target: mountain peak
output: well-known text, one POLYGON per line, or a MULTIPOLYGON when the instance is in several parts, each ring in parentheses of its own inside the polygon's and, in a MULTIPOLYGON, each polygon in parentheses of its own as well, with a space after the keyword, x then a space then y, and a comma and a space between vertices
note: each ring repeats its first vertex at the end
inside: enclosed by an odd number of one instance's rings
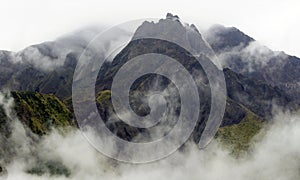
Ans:
POLYGON ((168 12, 165 19, 161 19, 157 22, 152 22, 146 21, 142 23, 142 25, 138 27, 132 39, 133 40, 148 38, 160 39, 170 41, 175 43, 185 48, 190 50, 196 54, 202 54, 209 55, 211 54, 211 50, 202 38, 202 36, 194 24, 189 25, 189 24, 181 22, 179 17, 168 12))
POLYGON ((167 13, 166 18, 166 19, 174 21, 176 21, 181 22, 179 20, 180 18, 176 15, 171 14, 173 13, 167 13))
POLYGON ((245 47, 255 40, 238 29, 234 27, 227 27, 220 25, 215 25, 210 28, 206 34, 206 39, 214 50, 217 52, 221 52, 228 49, 231 49, 238 46, 245 47))

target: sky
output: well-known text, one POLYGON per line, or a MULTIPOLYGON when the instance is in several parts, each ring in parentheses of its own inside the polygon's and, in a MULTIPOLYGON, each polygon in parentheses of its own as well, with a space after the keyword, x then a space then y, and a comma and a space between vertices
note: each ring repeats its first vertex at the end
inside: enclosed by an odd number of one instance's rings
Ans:
POLYGON ((0 50, 18 51, 30 45, 51 40, 80 28, 90 25, 113 25, 136 19, 147 18, 163 18, 169 12, 176 14, 185 22, 196 24, 200 29, 204 29, 213 24, 221 24, 227 26, 235 26, 261 43, 274 50, 284 51, 289 54, 299 56, 300 58, 300 47, 297 42, 300 42, 300 0, 253 0, 249 1, 233 0, 194 0, 183 0, 179 1, 173 0, 151 0, 146 1, 142 0, 107 0, 103 1, 97 0, 8 0, 1 0, 0 13, 0 50))

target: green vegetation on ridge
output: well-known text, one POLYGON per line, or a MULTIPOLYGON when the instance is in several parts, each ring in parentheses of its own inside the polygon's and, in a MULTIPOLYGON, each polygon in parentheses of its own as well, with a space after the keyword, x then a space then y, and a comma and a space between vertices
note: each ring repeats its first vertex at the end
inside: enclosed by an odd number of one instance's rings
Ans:
POLYGON ((247 111, 246 116, 244 117, 240 123, 222 127, 218 130, 216 137, 221 143, 225 147, 230 150, 232 155, 237 156, 239 156, 246 152, 250 151, 251 145, 253 141, 255 136, 259 133, 262 128, 264 127, 265 123, 262 118, 258 116, 252 112, 248 110, 247 111))
POLYGON ((55 96, 51 94, 50 95, 46 94, 42 94, 34 92, 12 92, 12 95, 15 101, 15 108, 17 115, 23 123, 24 123, 35 133, 41 135, 47 133, 52 127, 56 127, 73 126, 74 124, 73 120, 73 116, 71 112, 64 103, 63 103, 55 96))

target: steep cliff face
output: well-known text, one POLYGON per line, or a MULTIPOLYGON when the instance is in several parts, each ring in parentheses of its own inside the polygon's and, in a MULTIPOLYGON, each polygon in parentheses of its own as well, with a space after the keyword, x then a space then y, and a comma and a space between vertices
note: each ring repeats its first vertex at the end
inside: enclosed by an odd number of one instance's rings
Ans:
POLYGON ((258 115, 267 119, 271 119, 272 115, 272 109, 276 106, 284 107, 288 109, 294 109, 298 107, 296 103, 294 102, 292 97, 279 88, 277 87, 273 87, 263 81, 253 79, 236 73, 231 70, 226 68, 224 71, 228 96, 235 101, 245 106, 258 115))
MULTIPOLYGON (((224 66, 230 68, 225 71, 227 79, 227 85, 236 84, 240 81, 244 81, 240 74, 249 79, 253 82, 262 81, 261 85, 263 84, 270 85, 269 90, 276 92, 281 91, 283 102, 287 99, 286 94, 292 101, 298 101, 299 89, 299 79, 300 75, 297 70, 300 63, 298 58, 275 52, 254 46, 255 40, 242 32, 236 28, 227 28, 220 26, 216 26, 212 28, 206 33, 202 35, 193 24, 189 25, 182 22, 178 16, 170 14, 165 18, 156 23, 152 22, 144 22, 135 32, 130 43, 115 57, 113 62, 106 62, 99 73, 98 82, 95 89, 100 90, 104 90, 112 79, 116 69, 125 62, 131 58, 140 54, 152 52, 157 53, 164 51, 165 55, 169 55, 174 58, 180 59, 185 58, 180 62, 186 66, 194 66, 195 63, 186 55, 180 54, 172 55, 164 43, 142 40, 137 40, 142 37, 155 37, 163 39, 167 37, 174 40, 175 43, 188 47, 196 54, 201 54, 209 57, 212 53, 212 49, 220 56, 221 63, 225 62, 224 66), (209 47, 205 40, 207 41, 212 48, 209 47), (265 58, 267 65, 263 64, 265 58), (151 48, 150 45, 157 49, 151 48)), ((17 53, 2 51, 0 53, 0 87, 18 91, 34 91, 46 94, 54 94, 62 100, 71 97, 73 75, 79 55, 86 46, 91 37, 86 38, 87 35, 79 35, 75 34, 52 42, 47 42, 29 47, 17 53), (41 68, 47 65, 49 65, 49 68, 41 68)), ((246 86, 251 87, 253 94, 257 94, 255 83, 246 86)), ((246 106, 249 102, 243 102, 231 96, 229 97, 246 106)), ((254 112, 262 115, 261 113, 252 108, 254 112)), ((233 94, 241 94, 241 92, 230 92, 233 94)), ((257 107, 262 109, 262 103, 257 107)), ((267 102, 271 99, 267 97, 267 102)), ((95 31, 95 35, 99 31, 95 31)), ((242 89, 234 89, 239 91, 242 89)), ((270 95, 275 94, 271 92, 270 95)))
POLYGON ((257 81, 261 81, 273 87, 276 87, 283 91, 291 97, 293 101, 299 102, 300 83, 300 74, 299 70, 300 66, 300 59, 297 57, 288 55, 283 52, 273 51, 242 32, 236 28, 231 27, 229 28, 220 25, 211 27, 206 34, 206 39, 217 54, 222 62, 223 66, 232 70, 249 78, 251 78, 257 81))
MULTIPOLYGON (((221 127, 218 132, 216 138, 222 142, 226 147, 230 147, 230 149, 235 156, 246 151, 250 147, 252 138, 259 133, 265 123, 263 118, 257 115, 248 109, 244 106, 229 98, 227 98, 226 108, 224 117, 222 123, 221 127)), ((124 139, 128 140, 132 140, 142 132, 143 133, 148 130, 131 127, 114 116, 114 111, 113 106, 111 100, 111 90, 105 90, 98 93, 97 97, 97 103, 99 108, 99 112, 103 119, 107 120, 106 123, 107 127, 115 134, 124 139)), ((194 136, 195 140, 199 134, 195 131, 194 136)), ((147 109, 143 109, 139 111, 147 112, 147 109)), ((148 132, 149 134, 152 132, 148 132)))
MULTIPOLYGON (((192 74, 194 79, 202 81, 196 81, 199 93, 199 99, 201 99, 201 117, 193 135, 196 142, 198 141, 209 113, 211 97, 209 83, 205 72, 197 60, 192 57, 189 52, 177 45, 182 44, 187 47, 192 47, 194 52, 199 52, 199 60, 205 62, 211 62, 209 58, 208 47, 204 41, 199 31, 193 30, 193 39, 197 39, 198 45, 193 45, 188 35, 188 31, 192 31, 190 26, 184 26, 177 17, 170 16, 156 23, 152 22, 145 22, 138 28, 132 40, 113 60, 109 65, 100 70, 96 87, 96 91, 110 90, 113 79, 119 69, 133 58, 143 54, 156 53, 162 54, 173 58, 179 62, 192 74), (165 36, 171 37, 177 44, 164 41, 165 36), (175 36, 175 34, 183 34, 180 36, 175 36), (144 38, 142 37, 153 37, 151 38, 144 38)), ((226 82, 228 95, 226 110, 223 120, 222 126, 228 126, 241 123, 245 119, 256 119, 259 121, 271 119, 273 104, 289 108, 295 105, 290 97, 281 89, 272 86, 263 81, 257 80, 251 77, 244 76, 229 69, 223 69, 226 82), (251 115, 248 111, 255 115, 252 118, 246 117, 251 115)), ((137 99, 143 99, 151 89, 162 91, 173 85, 170 81, 158 75, 152 75, 140 77, 133 85, 130 99, 132 107, 137 114, 145 115, 149 113, 149 108, 145 101, 140 101, 137 99), (138 97, 133 95, 138 93, 138 97)), ((137 132, 146 130, 133 128, 123 124, 119 119, 115 119, 115 114, 112 107, 109 108, 105 107, 109 103, 105 103, 101 111, 105 119, 110 119, 107 117, 113 117, 110 124, 111 130, 120 134, 126 139, 132 139, 131 136, 137 134, 137 132), (119 132, 118 127, 121 124, 122 133, 119 132)), ((238 32, 239 35, 228 43, 228 48, 236 45, 243 41, 245 46, 254 40, 236 29, 233 29, 224 35, 229 36, 238 32)), ((173 91, 172 98, 180 100, 178 91, 173 91)), ((130 69, 129 72, 134 71, 143 71, 143 66, 138 69, 130 69)), ((164 69, 168 71, 173 71, 173 69, 164 69)), ((220 47, 224 45, 214 45, 220 47)))
POLYGON ((253 38, 245 34, 238 29, 234 27, 231 27, 227 28, 221 25, 213 25, 205 34, 205 38, 209 43, 216 53, 220 53, 234 48, 237 47, 244 47, 248 46, 251 42, 255 41, 253 38))
MULTIPOLYGON (((123 139, 135 141, 141 132, 145 134, 144 139, 150 138, 151 130, 131 127, 116 116, 111 101, 111 87, 114 77, 120 68, 133 58, 143 54, 157 53, 171 57, 181 64, 191 73, 197 84, 201 102, 200 117, 196 128, 193 134, 193 140, 198 141, 210 111, 211 94, 208 79, 203 68, 191 53, 196 54, 202 62, 213 63, 210 58, 213 49, 227 67, 223 70, 226 81, 228 96, 226 103, 226 110, 218 137, 233 145, 235 149, 245 150, 250 146, 246 143, 260 130, 264 121, 270 119, 272 109, 274 104, 286 107, 296 107, 299 80, 300 75, 297 71, 300 67, 298 58, 275 53, 268 50, 262 52, 257 50, 253 44, 255 40, 235 28, 228 28, 220 27, 211 30, 209 35, 204 37, 195 26, 182 23, 179 17, 168 13, 166 18, 156 22, 144 22, 136 31, 127 46, 118 53, 111 62, 106 62, 99 72, 96 84, 97 105, 100 113, 109 129, 123 139), (173 39, 174 43, 166 42, 168 38, 173 39), (179 46, 181 45, 188 48, 191 52, 179 46), (261 63, 261 57, 268 61, 261 63), (278 63, 283 63, 282 68, 278 63), (211 49, 205 40, 211 45, 211 49)), ((16 91, 12 93, 15 103, 14 109, 20 121, 34 133, 41 136, 48 133, 52 127, 76 126, 72 111, 72 85, 73 75, 79 55, 89 42, 74 37, 52 42, 48 42, 29 47, 18 53, 0 51, 0 88, 9 87, 16 91), (48 63, 50 69, 45 68, 48 63)), ((180 98, 175 86, 170 80, 159 75, 150 74, 142 77, 135 81, 131 88, 130 97, 130 104, 134 112, 142 116, 149 114, 151 110, 145 99, 148 92, 155 91, 164 91, 169 88, 174 89, 170 96, 165 96, 169 104, 176 102, 174 106, 169 106, 174 114, 171 124, 176 122, 176 117, 180 112, 180 98)), ((0 129, 1 137, 8 137, 10 133, 9 120, 1 107, 0 110, 0 129)), ((144 69, 141 65, 140 69, 129 69, 133 71, 139 71, 144 69)), ((167 68, 164 70, 177 72, 177 70, 167 68)), ((221 73, 221 69, 216 68, 215 73, 221 73)))

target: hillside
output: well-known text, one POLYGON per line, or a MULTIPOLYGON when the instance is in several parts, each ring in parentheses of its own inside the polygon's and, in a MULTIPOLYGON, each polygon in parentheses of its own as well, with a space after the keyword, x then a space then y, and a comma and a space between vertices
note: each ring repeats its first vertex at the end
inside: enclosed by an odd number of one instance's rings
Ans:
MULTIPOLYGON (((168 13, 166 17, 156 22, 150 22, 146 21, 137 28, 130 41, 111 59, 105 62, 98 73, 91 64, 89 78, 92 73, 98 75, 95 79, 95 100, 90 98, 94 95, 83 90, 78 93, 83 106, 89 110, 85 103, 90 100, 97 103, 97 112, 79 114, 86 117, 98 112, 108 129, 122 140, 133 142, 146 142, 155 141, 163 135, 168 134, 178 121, 182 109, 181 105, 180 87, 188 87, 188 80, 183 82, 179 88, 173 81, 160 74, 148 73, 134 80, 128 92, 129 105, 133 112, 141 117, 145 117, 151 113, 151 102, 149 97, 154 94, 161 94, 166 103, 166 121, 160 122, 149 128, 132 127, 121 119, 112 103, 112 85, 117 74, 130 60, 145 54, 157 54, 170 57, 184 67, 194 81, 198 92, 198 97, 193 97, 200 100, 199 116, 194 129, 188 140, 194 144, 199 142, 208 121, 213 97, 211 85, 206 70, 201 64, 208 64, 214 68, 209 73, 215 75, 224 74, 227 93, 226 98, 226 107, 220 128, 214 138, 234 157, 238 158, 250 152, 256 136, 273 118, 274 108, 278 107, 292 111, 299 109, 299 77, 300 59, 281 52, 275 52, 265 47, 256 44, 255 39, 245 34, 237 28, 228 28, 221 26, 214 26, 202 35, 195 25, 182 23, 179 17, 168 13), (214 61, 215 54, 223 67, 219 67, 214 61), (171 39, 175 42, 167 42, 166 37, 171 39)), ((6 94, 5 98, 13 97, 14 102, 9 117, 6 111, 5 102, 0 107, 0 175, 6 172, 5 166, 13 159, 21 145, 15 145, 10 141, 17 126, 20 130, 33 148, 27 151, 32 154, 36 153, 40 141, 56 130, 61 134, 69 133, 69 128, 76 131, 81 122, 76 120, 72 98, 72 86, 78 82, 72 79, 82 51, 88 46, 88 41, 80 36, 73 36, 31 46, 19 52, 0 51, 0 89, 9 89, 11 94, 6 94)), ((40 175, 46 174, 64 176, 68 177, 72 175, 71 169, 59 160, 48 159, 41 153, 36 156, 34 164, 25 168, 25 173, 40 175)), ((180 68, 171 68, 167 62, 160 63, 157 59, 146 59, 158 64, 155 70, 162 70, 177 75, 181 73, 180 68)), ((147 70, 147 66, 129 64, 127 71, 129 77, 133 73, 139 73, 147 70)), ((120 91, 128 81, 124 80, 118 85, 120 91)), ((89 51, 91 57, 97 56, 99 52, 89 51)), ((118 30, 117 34, 128 35, 126 31, 118 30)), ((93 121, 91 126, 97 128, 97 121, 93 121)), ((190 103, 188 107, 194 108, 194 104, 190 103)))
MULTIPOLYGON (((65 127, 70 126, 75 126, 75 122, 73 118, 73 114, 71 112, 66 106, 66 105, 59 100, 56 96, 49 94, 42 94, 34 92, 11 92, 11 95, 14 99, 14 106, 13 113, 16 113, 16 117, 35 134, 42 135, 46 134, 53 128, 65 127)), ((7 126, 9 126, 9 122, 13 121, 6 116, 2 107, 0 107, 0 117, 1 129, 0 134, 8 130, 7 126)))

